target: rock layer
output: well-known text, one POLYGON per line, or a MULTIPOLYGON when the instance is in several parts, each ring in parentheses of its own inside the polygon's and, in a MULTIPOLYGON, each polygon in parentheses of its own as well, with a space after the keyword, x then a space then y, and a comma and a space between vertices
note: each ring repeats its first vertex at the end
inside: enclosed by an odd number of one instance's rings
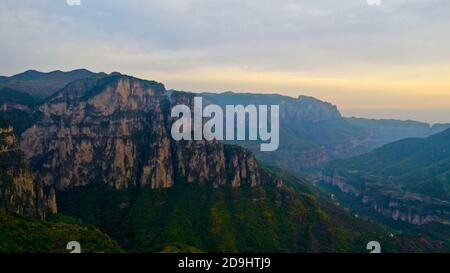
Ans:
POLYGON ((156 82, 142 80, 118 74, 103 78, 94 78, 77 81, 72 83, 51 97, 38 107, 36 114, 40 117, 34 125, 22 134, 21 148, 25 153, 30 166, 40 171, 44 185, 54 186, 59 190, 100 182, 121 189, 133 186, 139 187, 168 188, 181 181, 210 185, 215 187, 224 186, 238 187, 244 185, 255 186, 261 183, 261 175, 255 157, 249 152, 241 148, 224 145, 216 141, 174 141, 169 134, 173 120, 170 116, 171 105, 182 103, 190 104, 193 94, 183 93, 174 94, 169 98, 163 85, 156 82))
POLYGON ((0 130, 0 207, 10 212, 29 215, 44 219, 51 213, 56 213, 57 209, 56 204, 56 198, 54 189, 43 186, 38 176, 29 170, 25 164, 22 152, 18 149, 13 129, 11 126, 2 123, 0 130))

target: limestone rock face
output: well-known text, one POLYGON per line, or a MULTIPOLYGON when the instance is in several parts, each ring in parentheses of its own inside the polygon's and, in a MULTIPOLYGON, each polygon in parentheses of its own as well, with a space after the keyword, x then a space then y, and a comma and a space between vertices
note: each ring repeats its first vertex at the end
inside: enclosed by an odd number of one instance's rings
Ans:
POLYGON ((3 126, 0 130, 0 207, 10 212, 35 216, 44 219, 50 213, 56 213, 56 198, 53 190, 48 190, 40 183, 39 178, 26 167, 22 152, 18 149, 12 126, 3 126))
MULTIPOLYGON (((215 140, 211 141, 202 140, 200 141, 185 141, 173 142, 175 147, 175 167, 176 173, 179 177, 184 178, 189 182, 197 182, 201 184, 210 184, 215 187, 224 186, 239 187, 244 185, 251 186, 257 186, 261 184, 261 171, 258 166, 255 156, 249 151, 234 145, 224 145, 215 140)), ((192 110, 194 107, 194 94, 185 92, 173 92, 170 97, 171 105, 177 105, 181 104, 188 105, 192 110)))
POLYGON ((170 187, 173 182, 173 171, 171 164, 170 143, 166 128, 165 119, 167 111, 167 99, 164 99, 164 87, 159 83, 142 81, 132 78, 117 75, 104 79, 89 79, 75 82, 53 96, 38 108, 42 118, 22 135, 21 148, 25 153, 30 164, 41 172, 45 185, 55 185, 59 190, 74 186, 79 186, 101 181, 119 189, 127 187, 130 182, 141 185, 151 185, 155 187, 170 187))
POLYGON ((189 105, 192 100, 192 94, 179 94, 169 97, 163 85, 159 83, 117 74, 101 78, 92 78, 73 82, 52 96, 39 106, 36 112, 37 122, 22 134, 20 145, 30 166, 38 170, 45 186, 54 186, 58 190, 95 183, 106 183, 118 189, 134 186, 138 187, 169 188, 179 181, 211 185, 215 187, 224 186, 259 185, 261 181, 258 165, 255 158, 250 152, 238 147, 229 147, 216 141, 176 141, 172 139, 170 131, 173 120, 170 116, 171 106, 184 102, 189 105))

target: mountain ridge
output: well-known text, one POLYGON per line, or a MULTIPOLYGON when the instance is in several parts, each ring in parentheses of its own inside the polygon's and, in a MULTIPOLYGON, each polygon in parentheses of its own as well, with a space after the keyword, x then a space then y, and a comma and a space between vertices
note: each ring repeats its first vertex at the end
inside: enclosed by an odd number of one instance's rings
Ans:
POLYGON ((450 199, 449 174, 448 169, 450 165, 450 128, 445 131, 426 138, 410 138, 397 141, 383 146, 367 154, 344 160, 329 163, 323 174, 322 180, 338 187, 343 191, 359 197, 363 203, 373 207, 380 213, 389 218, 418 225, 426 224, 431 222, 450 223, 450 216, 448 212, 450 208, 449 197, 450 199))
POLYGON ((81 79, 103 74, 105 73, 95 73, 85 69, 77 69, 71 71, 65 72, 58 70, 46 73, 35 70, 30 70, 8 77, 3 77, 0 83, 0 89, 7 87, 30 95, 40 99, 44 98, 52 94, 74 80, 81 79))
MULTIPOLYGON (((200 93, 182 92, 186 94, 195 94, 203 97, 206 103, 213 103, 223 106, 227 104, 281 104, 280 121, 280 134, 281 138, 279 150, 271 153, 260 153, 257 143, 241 141, 228 143, 239 145, 251 150, 260 160, 301 174, 316 176, 324 165, 331 160, 350 157, 364 153, 386 144, 406 137, 427 136, 441 131, 449 127, 449 124, 436 124, 431 129, 425 124, 412 121, 384 120, 375 120, 360 118, 349 118, 343 117, 335 105, 307 96, 292 97, 275 94, 236 93, 230 91, 222 93, 200 93)), ((103 78, 117 76, 122 74, 115 72, 110 74, 100 73, 94 73, 83 69, 79 69, 75 71, 89 74, 85 77, 63 84, 57 81, 50 85, 59 86, 58 90, 45 97, 32 97, 9 87, 0 88, 0 102, 5 116, 16 121, 17 126, 15 132, 18 136, 28 128, 36 117, 32 113, 35 108, 56 96, 68 88, 72 88, 72 92, 78 92, 74 89, 85 90, 90 89, 88 82, 97 83, 103 78)), ((38 74, 38 78, 50 74, 37 71, 18 74, 38 74)), ((62 72, 56 69, 53 74, 64 74, 72 72, 62 72)), ((181 92, 175 90, 168 90, 169 99, 172 93, 181 92)), ((66 95, 67 99, 73 95, 66 95)), ((53 82, 50 78, 47 82, 53 82)))
MULTIPOLYGON (((254 251, 309 252, 364 251, 367 240, 377 239, 384 242, 387 251, 420 251, 423 246, 411 248, 400 239, 390 239, 387 231, 381 227, 358 219, 335 205, 317 197, 316 193, 299 192, 284 185, 287 179, 298 185, 301 181, 269 171, 258 162, 252 153, 243 148, 217 142, 193 141, 173 142, 168 135, 170 105, 182 103, 191 106, 194 94, 179 92, 172 93, 170 98, 162 85, 123 75, 116 74, 95 79, 79 80, 36 106, 32 124, 20 135, 20 146, 25 154, 29 166, 38 172, 44 185, 54 187, 59 213, 75 216, 90 224, 98 226, 120 242, 127 251, 164 251, 176 245, 203 251, 240 252, 254 251)), ((433 243, 433 249, 441 249, 433 243)))

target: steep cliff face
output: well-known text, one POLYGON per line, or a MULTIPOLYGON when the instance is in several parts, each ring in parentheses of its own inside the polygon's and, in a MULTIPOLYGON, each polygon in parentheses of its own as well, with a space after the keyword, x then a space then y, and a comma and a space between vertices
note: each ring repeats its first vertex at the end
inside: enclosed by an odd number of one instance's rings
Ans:
POLYGON ((393 199, 382 202, 375 200, 368 196, 363 196, 362 202, 369 205, 376 211, 384 216, 392 219, 396 221, 400 221, 407 222, 414 225, 423 225, 435 222, 443 224, 450 224, 450 222, 446 219, 450 215, 444 211, 440 211, 426 210, 423 205, 417 205, 406 204, 400 200, 401 201, 393 199))
POLYGON ((345 178, 337 174, 332 174, 330 175, 320 175, 318 176, 318 180, 332 185, 339 188, 339 190, 345 193, 353 194, 354 195, 358 197, 360 197, 362 193, 361 191, 345 181, 345 178))
POLYGON ((338 188, 343 193, 352 195, 357 201, 381 215, 392 220, 404 222, 415 225, 423 225, 431 223, 438 223, 446 225, 450 225, 450 215, 448 202, 409 192, 401 192, 400 189, 379 189, 380 185, 372 184, 361 178, 355 178, 355 173, 348 175, 341 175, 337 172, 325 172, 325 174, 320 175, 317 180, 331 185, 338 188))
MULTIPOLYGON (((244 185, 256 186, 261 184, 261 171, 258 166, 255 156, 249 151, 234 145, 224 145, 217 141, 203 141, 189 141, 173 142, 175 154, 175 164, 176 173, 179 177, 184 178, 189 182, 197 181, 201 184, 210 183, 215 187, 229 185, 233 187, 238 187, 244 185)), ((177 105, 181 104, 188 105, 192 110, 194 103, 194 94, 183 92, 175 92, 170 95, 171 105, 177 105)))
POLYGON ((170 100, 162 84, 117 74, 108 77, 76 81, 60 91, 38 107, 40 119, 30 128, 22 134, 21 148, 25 153, 31 166, 39 170, 45 185, 54 185, 60 191, 76 186, 86 185, 97 182, 106 183, 117 189, 124 189, 130 186, 160 188, 170 188, 178 181, 186 181, 190 183, 209 184, 216 187, 225 185, 238 186, 245 184, 254 186, 260 183, 258 166, 253 155, 241 148, 232 148, 213 141, 187 141, 175 142, 170 135, 172 120, 170 116, 171 105, 191 100, 193 96, 187 94, 174 97, 170 100))
POLYGON ((26 168, 22 152, 18 149, 12 126, 7 125, 6 121, 1 121, 0 132, 0 207, 10 212, 38 217, 44 220, 49 213, 57 213, 55 191, 50 188, 45 188, 40 182, 38 177, 26 168))

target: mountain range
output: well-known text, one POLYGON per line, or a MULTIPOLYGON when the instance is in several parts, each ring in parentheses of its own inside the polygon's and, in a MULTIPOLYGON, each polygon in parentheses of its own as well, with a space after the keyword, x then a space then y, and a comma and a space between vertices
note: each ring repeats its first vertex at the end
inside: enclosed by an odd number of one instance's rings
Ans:
POLYGON ((409 138, 388 144, 369 153, 348 159, 330 162, 324 170, 322 180, 338 187, 344 192, 357 196, 363 202, 369 205, 378 212, 390 218, 418 225, 424 225, 430 223, 440 223, 446 225, 450 225, 450 151, 449 147, 450 141, 450 128, 445 131, 426 138, 409 138))
POLYGON ((65 72, 58 70, 47 73, 34 70, 29 70, 10 77, 0 77, 0 89, 6 87, 24 93, 26 93, 36 98, 41 99, 50 96, 64 86, 71 82, 76 80, 90 77, 96 74, 85 69, 72 70, 74 71, 65 72))
MULTIPOLYGON (((359 118, 344 118, 335 105, 312 97, 302 96, 295 98, 274 94, 235 93, 231 92, 219 93, 205 93, 196 94, 202 96, 206 104, 211 103, 223 106, 229 104, 250 104, 281 105, 280 122, 280 147, 277 151, 269 153, 260 153, 258 145, 254 142, 240 141, 238 144, 249 149, 265 162, 302 174, 314 174, 330 160, 344 158, 365 153, 388 143, 408 137, 426 137, 450 128, 450 124, 436 124, 432 126, 423 122, 392 120, 378 120, 359 118)), ((94 73, 84 69, 79 69, 67 72, 57 71, 46 73, 31 70, 9 77, 3 77, 0 81, 0 103, 3 108, 9 108, 10 118, 18 120, 15 130, 20 134, 34 116, 26 116, 26 110, 44 98, 48 97, 74 80, 92 77, 105 77, 106 73, 94 73)), ((178 91, 168 90, 169 95, 178 91)), ((180 91, 179 93, 193 93, 180 91)))
POLYGON ((446 241, 415 234, 404 234, 354 215, 337 204, 308 180, 297 175, 301 172, 315 170, 335 158, 345 158, 368 151, 380 139, 373 140, 370 130, 342 117, 335 106, 310 97, 293 98, 281 96, 226 93, 222 94, 203 93, 204 101, 220 104, 279 104, 281 109, 280 150, 273 154, 252 153, 253 147, 247 143, 223 143, 216 141, 175 141, 169 136, 173 119, 170 115, 171 106, 182 103, 192 107, 195 93, 167 90, 163 84, 116 73, 93 73, 86 70, 44 73, 31 70, 12 77, 3 77, 0 81, 1 126, 0 203, 4 221, 1 225, 0 236, 10 238, 19 225, 29 232, 46 235, 49 242, 43 248, 39 237, 25 237, 15 246, 0 243, 0 251, 45 252, 63 252, 61 240, 84 238, 88 251, 177 252, 364 252, 368 241, 376 240, 381 242, 385 251, 399 252, 446 251, 449 246, 446 241), (74 238, 69 235, 74 230, 82 230, 82 234, 75 232, 74 238), (48 233, 49 228, 59 230, 56 234, 48 233), (86 241, 95 235, 99 238, 86 241))
POLYGON ((357 126, 365 128, 370 134, 371 143, 370 145, 371 149, 377 148, 389 143, 399 140, 407 138, 417 137, 421 138, 430 136, 450 128, 450 124, 435 124, 431 125, 427 123, 410 120, 405 121, 390 119, 371 119, 350 117, 352 118, 346 118, 347 121, 357 126))
POLYGON ((335 105, 312 97, 302 96, 295 98, 274 94, 258 94, 225 92, 227 93, 200 93, 204 101, 222 106, 244 104, 280 105, 280 146, 278 150, 273 152, 260 152, 258 146, 253 142, 240 141, 235 143, 247 148, 256 154, 258 158, 270 164, 301 174, 315 176, 326 163, 332 160, 346 158, 365 153, 391 142, 410 137, 426 137, 450 128, 450 124, 436 124, 432 126, 426 123, 414 121, 388 120, 380 120, 360 118, 349 118, 343 117, 335 105))

